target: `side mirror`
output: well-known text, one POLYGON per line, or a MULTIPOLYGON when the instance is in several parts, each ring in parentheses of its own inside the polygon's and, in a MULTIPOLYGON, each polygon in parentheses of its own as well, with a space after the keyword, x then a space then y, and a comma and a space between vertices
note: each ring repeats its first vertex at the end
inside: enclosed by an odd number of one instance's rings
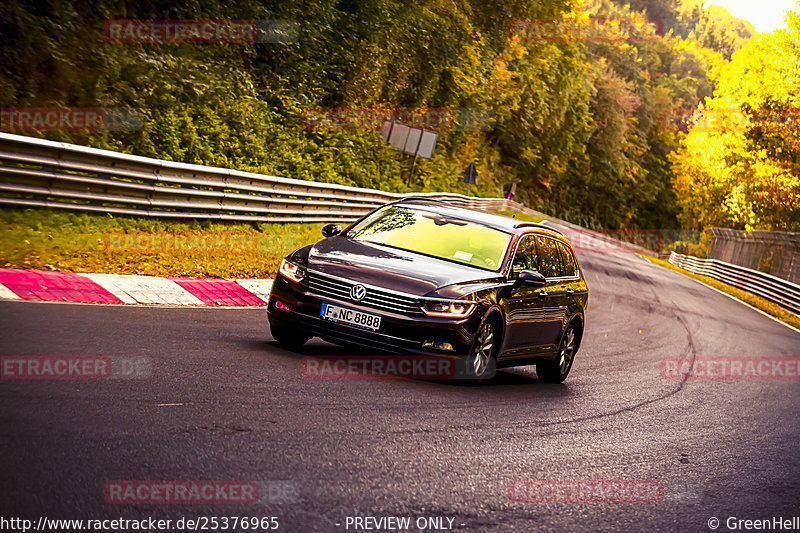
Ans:
POLYGON ((546 280, 544 276, 540 273, 536 271, 526 270, 522 270, 519 275, 515 282, 515 285, 524 285, 534 287, 542 287, 546 285, 546 280))
POLYGON ((337 224, 330 224, 322 227, 322 232, 323 236, 327 238, 340 234, 342 231, 342 226, 337 224))

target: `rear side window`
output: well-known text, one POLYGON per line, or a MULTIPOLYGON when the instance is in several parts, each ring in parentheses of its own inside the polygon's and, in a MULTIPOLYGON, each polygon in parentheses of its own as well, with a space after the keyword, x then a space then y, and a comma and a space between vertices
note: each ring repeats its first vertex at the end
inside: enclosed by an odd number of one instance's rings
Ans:
POLYGON ((560 242, 557 243, 561 255, 563 270, 561 277, 573 277, 577 276, 577 265, 574 257, 571 251, 567 246, 560 242))
POLYGON ((561 262, 558 244, 555 240, 541 236, 537 237, 538 245, 538 261, 539 267, 538 271, 546 278, 550 278, 561 277, 563 269, 561 262))
POLYGON ((538 269, 537 252, 536 241, 533 235, 528 235, 522 237, 518 245, 514 259, 512 263, 511 274, 511 278, 516 279, 521 271, 526 270, 532 270, 534 271, 538 269))

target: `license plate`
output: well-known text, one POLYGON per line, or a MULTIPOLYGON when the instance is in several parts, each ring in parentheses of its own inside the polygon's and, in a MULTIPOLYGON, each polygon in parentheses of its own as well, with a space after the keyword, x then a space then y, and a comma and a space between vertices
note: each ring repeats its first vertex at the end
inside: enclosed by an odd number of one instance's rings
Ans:
POLYGON ((381 320, 382 316, 367 313, 333 305, 322 303, 320 314, 322 318, 340 323, 351 325, 373 331, 377 331, 380 327, 381 320))

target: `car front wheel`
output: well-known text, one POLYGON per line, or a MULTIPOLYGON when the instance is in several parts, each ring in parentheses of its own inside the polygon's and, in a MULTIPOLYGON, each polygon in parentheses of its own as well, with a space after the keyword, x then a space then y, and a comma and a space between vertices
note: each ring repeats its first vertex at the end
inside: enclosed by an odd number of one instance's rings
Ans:
POLYGON ((480 329, 472 350, 467 359, 466 370, 468 374, 471 378, 479 379, 490 378, 493 376, 496 365, 495 360, 496 347, 499 340, 499 335, 498 328, 494 320, 489 319, 484 322, 480 329))
POLYGON ((272 336, 281 347, 291 350, 299 350, 311 339, 311 335, 305 334, 294 328, 286 326, 277 327, 271 326, 270 331, 272 336))

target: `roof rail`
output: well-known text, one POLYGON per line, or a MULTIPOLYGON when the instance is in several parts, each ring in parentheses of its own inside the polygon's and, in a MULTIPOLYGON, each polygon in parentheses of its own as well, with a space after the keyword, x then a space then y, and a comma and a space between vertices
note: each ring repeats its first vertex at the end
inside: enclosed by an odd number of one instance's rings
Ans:
POLYGON ((532 222, 523 222, 515 225, 514 228, 517 229, 527 227, 532 227, 550 230, 563 236, 563 233, 556 229, 545 224, 532 222))
POLYGON ((447 205, 453 205, 441 199, 422 196, 408 196, 392 202, 390 203, 395 204, 401 203, 407 201, 426 201, 444 204, 447 205))

